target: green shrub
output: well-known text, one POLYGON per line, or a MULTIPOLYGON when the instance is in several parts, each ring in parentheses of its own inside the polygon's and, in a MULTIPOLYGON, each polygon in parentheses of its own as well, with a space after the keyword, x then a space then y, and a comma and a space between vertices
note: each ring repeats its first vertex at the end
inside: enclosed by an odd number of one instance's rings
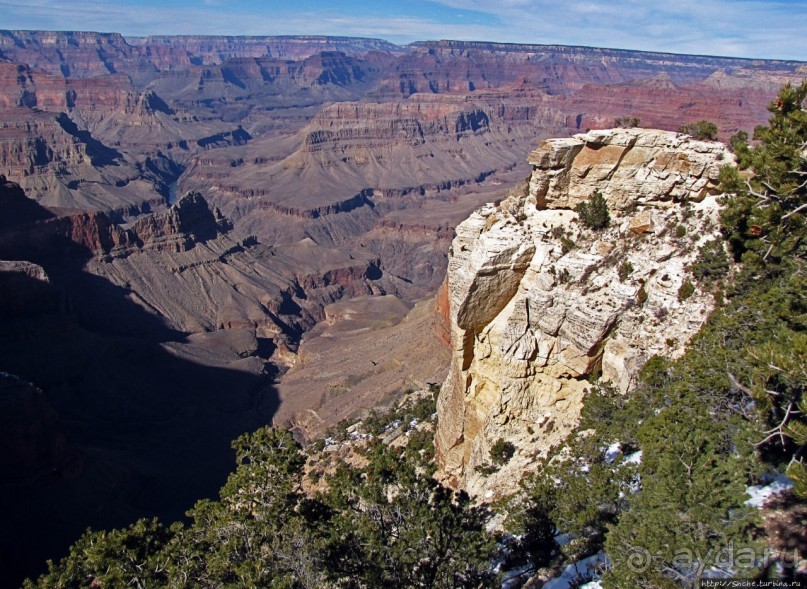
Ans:
POLYGON ((695 123, 686 124, 679 127, 678 132, 687 134, 699 140, 708 140, 713 141, 717 139, 718 131, 717 125, 710 121, 706 120, 701 120, 695 123))
POLYGON ((618 268, 618 275, 620 282, 624 282, 630 274, 634 269, 633 265, 629 261, 625 260, 620 265, 618 268))
POLYGON ((718 240, 711 240, 703 245, 699 250, 699 254, 696 261, 692 266, 692 270, 693 274, 698 281, 705 284, 709 284, 726 276, 729 269, 729 260, 723 245, 723 242, 718 240))
POLYGON ((576 247, 575 242, 571 239, 564 236, 561 239, 562 252, 564 255, 576 247))
POLYGON ((736 154, 748 152, 748 142, 749 136, 747 132, 741 130, 730 137, 728 144, 729 149, 736 154))
POLYGON ((516 449, 513 443, 506 441, 502 438, 499 438, 489 450, 490 457, 495 464, 500 465, 507 463, 514 454, 516 449))
POLYGON ((610 216, 606 201, 599 190, 595 190, 588 202, 580 202, 574 209, 578 214, 580 220, 585 226, 596 230, 603 229, 609 226, 610 222, 610 216))
POLYGON ((690 280, 686 280, 681 286, 678 291, 678 300, 681 302, 685 301, 693 295, 695 291, 695 287, 690 280))
POLYGON ((487 477, 499 471, 499 467, 488 463, 486 463, 476 467, 476 472, 480 474, 485 477, 487 477))

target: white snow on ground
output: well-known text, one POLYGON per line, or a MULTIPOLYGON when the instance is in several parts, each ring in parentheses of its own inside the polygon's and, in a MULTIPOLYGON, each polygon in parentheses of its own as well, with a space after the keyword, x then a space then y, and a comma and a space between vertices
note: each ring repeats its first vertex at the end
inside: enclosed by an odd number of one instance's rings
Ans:
POLYGON ((642 449, 638 451, 626 456, 623 461, 623 464, 641 464, 642 458, 642 453, 643 455, 642 449))
POLYGON ((562 533, 555 536, 554 538, 559 546, 564 546, 570 543, 575 537, 571 534, 566 533, 562 533))
POLYGON ((391 422, 386 426, 385 425, 384 431, 390 431, 400 426, 401 425, 401 421, 402 420, 398 419, 391 422))
POLYGON ((782 474, 777 474, 770 483, 764 485, 748 486, 745 491, 750 497, 744 504, 756 507, 761 508, 768 499, 775 495, 789 490, 793 485, 792 481, 786 476, 782 474))
POLYGON ((526 565, 519 568, 507 571, 502 581, 501 589, 514 589, 519 587, 523 584, 525 579, 529 577, 532 569, 532 565, 526 565))
POLYGON ((598 575, 597 569, 600 565, 605 564, 607 560, 604 552, 601 551, 594 555, 572 564, 566 566, 560 576, 550 580, 543 587, 543 589, 570 589, 582 581, 587 581, 598 575))
POLYGON ((605 460, 608 464, 613 463, 616 458, 621 452, 621 446, 620 442, 615 442, 610 445, 605 451, 605 460))
MULTIPOLYGON (((615 462, 617 458, 622 452, 622 447, 620 442, 616 442, 608 446, 604 451, 604 458, 607 464, 611 464, 615 462)), ((623 460, 621 464, 640 464, 642 457, 642 451, 640 450, 623 457, 623 460)))

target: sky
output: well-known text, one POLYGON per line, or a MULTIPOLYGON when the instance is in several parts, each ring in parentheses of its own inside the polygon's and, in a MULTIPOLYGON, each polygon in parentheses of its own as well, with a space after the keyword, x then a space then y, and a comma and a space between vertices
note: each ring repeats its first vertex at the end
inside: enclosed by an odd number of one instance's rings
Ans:
POLYGON ((166 34, 247 35, 336 35, 380 38, 400 44, 421 40, 449 39, 523 43, 575 45, 710 55, 807 60, 807 0, 526 0, 70 0, 0 0, 0 29, 83 30, 120 33, 127 37, 166 34))

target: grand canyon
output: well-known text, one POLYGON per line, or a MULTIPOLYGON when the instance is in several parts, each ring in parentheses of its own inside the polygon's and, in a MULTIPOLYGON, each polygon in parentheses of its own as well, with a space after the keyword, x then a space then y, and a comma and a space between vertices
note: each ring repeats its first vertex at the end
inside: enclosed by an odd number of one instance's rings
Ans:
MULTIPOLYGON (((611 186, 644 161, 679 162, 653 167, 660 187, 670 173, 692 183, 684 197, 666 188, 648 202, 682 200, 716 186, 718 165, 734 156, 674 133, 681 126, 705 119, 716 123, 721 141, 768 120, 768 105, 780 87, 807 78, 807 63, 562 46, 426 40, 401 47, 378 39, 339 37, 124 36, 86 32, 0 31, 0 330, 0 461, 0 586, 13 586, 43 570, 46 559, 59 559, 85 528, 123 527, 143 516, 177 520, 200 498, 214 496, 232 468, 231 439, 267 424, 290 427, 300 443, 315 439, 336 423, 394 403, 404 392, 443 383, 437 448, 447 481, 482 494, 516 476, 506 468, 489 480, 470 474, 500 436, 517 426, 499 405, 487 391, 466 384, 483 379, 516 390, 517 417, 537 421, 555 402, 523 408, 525 396, 545 394, 556 385, 543 383, 541 393, 520 389, 494 366, 528 360, 513 330, 537 329, 516 290, 536 289, 548 279, 547 269, 534 269, 539 254, 496 244, 529 242, 527 225, 569 223, 561 212, 542 217, 535 204, 579 181, 565 177, 541 193, 539 173, 587 167, 578 192, 611 186), (632 117, 641 128, 599 132, 632 117), (481 354, 487 338, 502 349, 491 357, 481 354), (516 271, 516 279, 496 278, 502 264, 516 271), (692 155, 684 166, 673 153, 677 149, 692 155)), ((571 309, 567 327, 544 328, 544 339, 569 337, 580 349, 575 370, 545 375, 562 381, 569 409, 552 436, 567 435, 576 418, 583 382, 599 360, 617 383, 639 368, 635 337, 625 330, 603 345, 617 312, 603 319, 596 338, 583 343, 571 309)), ((679 289, 692 253, 662 239, 639 248, 648 260, 670 247, 662 274, 679 289)), ((698 312, 698 319, 676 323, 674 349, 691 338, 714 305, 702 292, 665 321, 698 312)), ((574 276, 590 273, 611 251, 592 239, 590 256, 565 262, 574 276)), ((634 259, 636 290, 669 288, 634 259)), ((685 226, 689 232, 714 233, 714 207, 705 203, 703 216, 685 226)), ((585 290, 567 292, 566 306, 585 299, 589 319, 597 314, 585 290)), ((659 319, 654 351, 663 351, 673 329, 659 319)), ((620 204, 620 220, 634 224, 635 208, 620 204)), ((580 194, 565 202, 548 208, 571 209, 580 194)), ((678 217, 664 206, 664 224, 678 217)), ((647 190, 631 183, 623 192, 647 190)), ((634 300, 634 291, 613 300, 634 300)))

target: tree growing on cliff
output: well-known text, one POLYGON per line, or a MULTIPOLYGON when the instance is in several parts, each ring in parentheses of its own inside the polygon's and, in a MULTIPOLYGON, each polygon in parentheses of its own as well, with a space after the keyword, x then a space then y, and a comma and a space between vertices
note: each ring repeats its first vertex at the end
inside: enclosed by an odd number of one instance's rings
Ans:
POLYGON ((499 438, 490 448, 489 453, 492 460, 495 464, 502 465, 508 462, 515 452, 516 448, 514 444, 501 438, 499 438))
POLYGON ((302 582, 304 586, 313 586, 325 579, 322 552, 324 541, 321 526, 328 515, 322 505, 304 494, 301 485, 305 455, 287 430, 263 428, 253 433, 242 435, 232 443, 236 456, 237 467, 220 491, 220 501, 202 500, 189 512, 194 523, 179 532, 166 551, 170 556, 169 570, 173 583, 182 586, 292 586, 302 582))
POLYGON ((766 313, 778 315, 783 322, 774 327, 769 340, 761 347, 749 350, 746 356, 753 369, 739 384, 748 390, 761 410, 768 427, 760 446, 783 460, 800 496, 807 500, 807 379, 803 366, 807 345, 804 294, 807 290, 807 186, 807 79, 798 86, 785 85, 768 108, 772 115, 767 126, 758 126, 754 132, 755 146, 742 149, 737 152, 739 166, 750 172, 750 178, 743 178, 734 168, 724 168, 721 175, 725 189, 734 194, 727 202, 721 214, 722 227, 735 259, 743 262, 744 270, 738 288, 768 289, 758 296, 768 300, 766 313))
POLYGON ((331 522, 329 567, 338 586, 406 588, 411 587, 470 587, 487 586, 494 579, 488 569, 494 550, 493 539, 484 532, 487 515, 485 508, 472 506, 467 494, 453 492, 432 479, 433 469, 416 440, 405 448, 392 448, 379 442, 372 443, 367 452, 368 464, 363 468, 354 468, 343 464, 331 480, 327 503, 336 513, 331 522))
POLYGON ((716 124, 707 120, 700 120, 700 121, 680 126, 677 132, 687 134, 698 140, 709 141, 713 141, 717 140, 718 132, 718 128, 716 124))
POLYGON ((578 213, 578 217, 585 226, 595 230, 603 229, 609 226, 610 222, 610 215, 606 201, 602 194, 599 190, 595 190, 587 202, 584 201, 577 204, 574 210, 578 213))
POLYGON ((785 86, 768 109, 773 113, 769 125, 756 127, 754 137, 758 145, 737 152, 739 167, 752 173, 749 179, 742 178, 735 168, 727 167, 722 170, 721 179, 725 190, 735 195, 728 200, 721 217, 723 229, 736 260, 752 265, 761 271, 763 267, 775 272, 791 260, 807 258, 807 230, 805 224, 807 213, 807 159, 804 154, 807 147, 807 111, 803 108, 807 96, 807 80, 797 87, 785 86))
POLYGON ((122 530, 102 531, 89 530, 71 547, 68 555, 58 563, 48 562, 48 572, 41 576, 36 584, 26 581, 25 588, 45 587, 62 589, 84 587, 156 587, 167 585, 169 576, 166 568, 167 560, 161 553, 172 540, 175 530, 168 529, 157 521, 143 519, 122 530))
MULTIPOLYGON (((335 474, 322 478, 329 491, 325 495, 311 496, 302 490, 303 468, 307 457, 287 430, 264 428, 234 441, 237 466, 220 492, 220 500, 201 500, 189 513, 193 521, 187 526, 178 523, 166 528, 158 522, 144 520, 122 531, 88 532, 72 548, 69 556, 58 563, 51 563, 47 574, 25 585, 29 588, 130 587, 267 587, 275 589, 330 587, 448 588, 493 586, 494 575, 489 570, 495 548, 492 537, 485 530, 488 514, 485 508, 473 506, 466 494, 454 492, 435 481, 431 438, 414 431, 405 448, 391 448, 374 439, 366 450, 367 463, 363 468, 342 465, 335 474)), ((430 411, 431 398, 405 410, 419 412, 430 411)))
POLYGON ((691 267, 692 272, 696 279, 702 284, 708 286, 722 279, 728 274, 730 267, 729 260, 725 250, 723 241, 716 239, 707 242, 699 248, 698 257, 691 267))

